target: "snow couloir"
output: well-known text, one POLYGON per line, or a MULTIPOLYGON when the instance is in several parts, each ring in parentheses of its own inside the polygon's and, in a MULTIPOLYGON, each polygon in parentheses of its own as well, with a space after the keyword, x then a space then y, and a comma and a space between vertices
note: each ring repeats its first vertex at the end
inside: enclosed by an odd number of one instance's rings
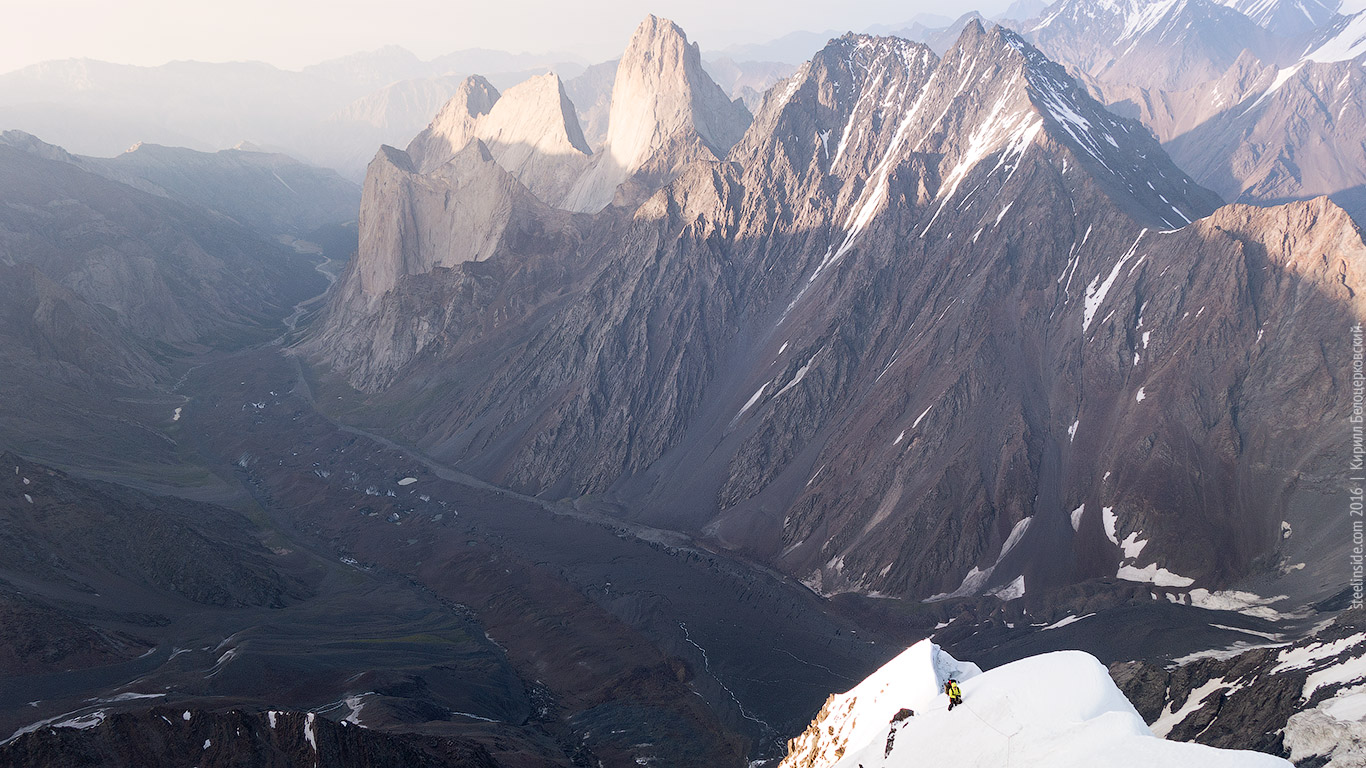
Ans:
POLYGON ((959 662, 927 639, 907 649, 849 692, 831 696, 806 732, 791 741, 781 768, 901 768, 951 765, 957 768, 1071 768, 1292 768, 1288 761, 1262 753, 1218 749, 1198 744, 1167 741, 1154 735, 1096 658, 1081 651, 1062 651, 1031 657, 983 673, 975 664, 959 662), (942 685, 952 675, 962 686, 964 704, 949 712, 942 685), (902 709, 912 710, 915 715, 897 718, 902 709))

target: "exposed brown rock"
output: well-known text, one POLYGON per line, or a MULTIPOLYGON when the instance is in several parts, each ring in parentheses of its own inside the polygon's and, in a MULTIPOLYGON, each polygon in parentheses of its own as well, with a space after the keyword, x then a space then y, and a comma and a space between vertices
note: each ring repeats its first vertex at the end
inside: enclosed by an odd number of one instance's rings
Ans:
MULTIPOLYGON (((1226 586, 1282 547, 1281 522, 1321 491, 1301 484, 1298 467, 1325 462, 1342 429, 1334 414, 1344 386, 1328 359, 1346 359, 1346 336, 1327 333, 1359 319, 1365 247, 1347 215, 1324 199, 1273 209, 1226 207, 1177 169, 1141 124, 1109 114, 1055 64, 1011 32, 970 23, 942 62, 924 45, 860 36, 841 37, 771 92, 727 163, 695 162, 637 206, 581 220, 582 239, 559 250, 513 244, 481 267, 469 263, 394 287, 384 321, 404 336, 440 327, 415 357, 400 356, 377 377, 365 356, 310 346, 352 381, 375 393, 369 418, 404 413, 397 436, 492 481, 553 497, 605 493, 661 524, 698 530, 773 563, 823 592, 862 591, 923 597, 1042 590, 1094 577, 1167 578, 1212 587, 1226 586)), ((1327 525, 1324 516, 1302 511, 1295 528, 1327 525)))

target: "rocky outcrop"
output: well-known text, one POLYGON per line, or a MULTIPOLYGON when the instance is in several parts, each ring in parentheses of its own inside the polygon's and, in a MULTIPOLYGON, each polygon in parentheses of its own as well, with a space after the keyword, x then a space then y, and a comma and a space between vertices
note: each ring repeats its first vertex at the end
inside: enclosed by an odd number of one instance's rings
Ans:
POLYGON ((704 71, 698 46, 689 43, 682 30, 670 20, 649 16, 636 30, 617 67, 605 146, 591 169, 576 183, 563 206, 576 211, 597 211, 611 202, 617 186, 635 176, 643 176, 647 187, 654 188, 676 174, 683 165, 696 159, 721 159, 743 134, 751 117, 742 104, 731 101, 704 71))
POLYGON ((579 126, 577 115, 558 76, 550 73, 527 80, 500 95, 484 78, 473 76, 462 83, 460 90, 446 105, 429 127, 412 140, 408 148, 414 171, 423 174, 432 173, 451 160, 473 141, 481 141, 493 159, 541 200, 552 205, 560 205, 570 187, 586 167, 591 151, 579 126))
POLYGON ((472 75, 462 81, 456 93, 440 110, 430 124, 408 144, 407 153, 414 159, 416 171, 428 172, 446 162, 478 136, 478 119, 487 114, 500 96, 499 91, 482 76, 472 75))
POLYGON ((481 122, 479 133, 495 160, 542 200, 558 205, 583 169, 591 152, 580 128, 574 106, 569 100, 557 75, 550 73, 526 81, 506 91, 481 122))
POLYGON ((462 315, 461 305, 428 301, 432 295, 421 289, 422 299, 393 290, 407 279, 437 274, 440 280, 462 285, 461 294, 474 290, 484 281, 460 269, 461 265, 485 262, 495 255, 513 253, 564 252, 579 240, 570 215, 545 205, 495 161, 489 149, 477 139, 432 173, 418 174, 406 152, 384 146, 369 167, 360 215, 359 253, 340 278, 314 345, 328 350, 334 360, 354 373, 354 385, 373 391, 389 384, 397 373, 435 339, 466 323, 482 323, 494 318, 462 315))
POLYGON ((613 90, 613 106, 607 141, 607 152, 628 173, 641 167, 677 133, 692 131, 717 158, 722 157, 740 138, 749 122, 746 109, 730 100, 704 71, 697 44, 689 44, 683 31, 670 20, 649 16, 636 30, 619 63, 613 90))
POLYGON ((445 173, 429 177, 417 172, 408 154, 391 147, 382 147, 369 168, 360 215, 359 288, 367 296, 377 296, 388 291, 405 275, 422 274, 437 266, 449 267, 462 262, 485 260, 497 250, 499 239, 511 216, 514 197, 524 189, 495 162, 487 147, 477 140, 448 161, 445 173))

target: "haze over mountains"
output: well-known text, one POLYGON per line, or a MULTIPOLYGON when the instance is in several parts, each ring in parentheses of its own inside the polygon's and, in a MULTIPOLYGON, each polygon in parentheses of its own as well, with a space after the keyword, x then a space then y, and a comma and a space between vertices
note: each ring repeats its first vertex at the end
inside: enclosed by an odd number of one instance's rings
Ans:
MULTIPOLYGON (((0 75, 0 111, 7 129, 24 130, 82 155, 112 156, 138 143, 178 146, 203 151, 223 150, 244 142, 289 154, 359 181, 370 156, 379 143, 404 143, 423 127, 469 74, 478 74, 505 89, 548 69, 567 79, 586 76, 582 87, 592 88, 592 68, 566 54, 531 55, 485 50, 460 51, 425 62, 402 48, 391 47, 325 62, 295 72, 260 63, 225 63, 175 62, 157 67, 138 67, 87 60, 52 61, 0 75)), ((736 96, 747 86, 757 95, 790 70, 785 66, 724 60, 719 66, 729 69, 736 96)), ((593 107, 592 99, 579 99, 585 110, 593 107)))
POLYGON ((0 77, 2 119, 100 139, 157 126, 209 151, 148 141, 125 153, 91 151, 13 129, 0 135, 0 324, 6 367, 0 447, 16 471, 0 494, 1 763, 312 764, 535 766, 908 765, 947 747, 977 762, 1144 765, 1165 755, 1223 765, 1351 765, 1366 742, 1366 617, 1350 584, 1351 328, 1366 318, 1361 69, 1366 21, 1313 1, 1065 0, 1013 6, 1001 25, 971 13, 837 35, 789 36, 765 50, 809 46, 798 61, 738 48, 712 59, 673 21, 647 15, 614 61, 591 66, 485 52, 428 63, 392 48, 291 74, 253 65, 173 65, 141 71, 66 62, 0 77), (151 102, 176 77, 203 86, 186 102, 151 102), (967 711, 943 712, 942 683, 963 676, 967 711), (58 121, 72 110, 111 117, 108 130, 58 121), (277 137, 223 150, 231 133, 277 137), (271 81, 243 102, 205 103, 271 81), (1073 700, 1039 684, 1066 677, 1073 700), (363 186, 343 178, 366 161, 363 186))

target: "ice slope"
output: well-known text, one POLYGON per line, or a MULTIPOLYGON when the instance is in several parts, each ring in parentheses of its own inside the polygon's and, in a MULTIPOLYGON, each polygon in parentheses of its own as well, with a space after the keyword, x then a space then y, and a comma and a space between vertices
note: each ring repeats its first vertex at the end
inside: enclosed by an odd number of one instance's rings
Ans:
POLYGON ((1318 62, 1331 62, 1351 60, 1366 55, 1366 11, 1362 11, 1343 19, 1320 35, 1305 54, 1303 59, 1318 62))
POLYGON ((952 677, 963 682, 983 673, 975 664, 959 662, 926 639, 913 645, 847 693, 832 695, 807 731, 789 743, 789 754, 779 768, 794 768, 798 766, 830 766, 851 747, 871 744, 885 738, 891 718, 904 706, 919 712, 938 700, 940 707, 946 706, 941 692, 945 681, 952 677))
POLYGON ((903 768, 950 765, 959 768, 1188 768, 1290 768, 1291 764, 1280 758, 1256 752, 1222 750, 1197 744, 1166 741, 1154 735, 1095 658, 1081 651, 1062 651, 1031 657, 985 672, 957 661, 927 640, 913 646, 845 695, 832 697, 810 730, 794 741, 783 768, 903 768), (944 679, 952 670, 963 688, 964 705, 947 712, 947 699, 940 691, 944 679), (916 714, 892 725, 891 718, 904 706, 916 714))

